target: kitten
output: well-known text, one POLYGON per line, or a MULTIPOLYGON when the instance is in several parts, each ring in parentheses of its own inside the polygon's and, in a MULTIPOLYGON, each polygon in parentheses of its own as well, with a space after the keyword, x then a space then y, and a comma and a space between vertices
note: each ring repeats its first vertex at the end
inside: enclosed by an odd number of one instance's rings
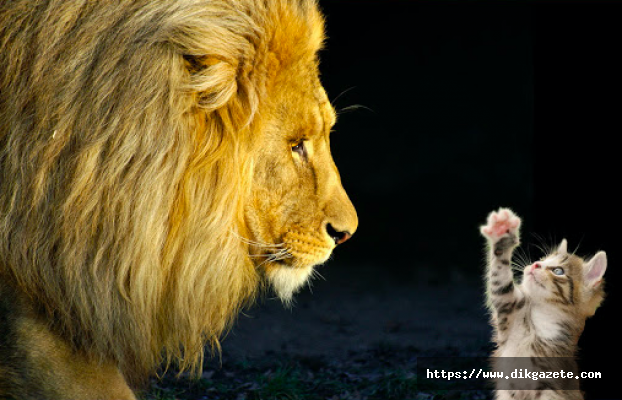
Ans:
MULTIPOLYGON (((502 208, 488 216, 487 224, 479 229, 488 242, 487 291, 495 342, 497 347, 493 354, 494 365, 514 363, 524 360, 531 365, 529 369, 558 371, 569 366, 562 363, 571 360, 576 373, 575 355, 578 340, 584 328, 586 318, 593 315, 604 298, 603 277, 607 264, 606 254, 601 251, 587 261, 567 251, 567 243, 565 238, 555 251, 535 263, 524 267, 522 282, 515 284, 511 267, 513 250, 519 245, 519 230, 522 220, 509 209, 502 208)), ((513 384, 498 379, 496 386, 496 399, 530 400, 534 399, 559 400, 584 399, 580 390, 561 390, 559 380, 546 380, 516 379, 513 384)), ((578 387, 578 379, 574 384, 578 387)))

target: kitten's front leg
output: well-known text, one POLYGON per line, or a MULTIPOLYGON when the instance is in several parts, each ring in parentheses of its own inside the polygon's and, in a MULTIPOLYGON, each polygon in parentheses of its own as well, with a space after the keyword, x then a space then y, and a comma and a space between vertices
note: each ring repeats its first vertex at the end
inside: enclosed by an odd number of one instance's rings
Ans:
POLYGON ((519 230, 522 220, 507 208, 500 208, 499 211, 490 213, 487 220, 487 224, 481 227, 480 231, 488 242, 489 251, 487 271, 487 287, 489 303, 495 313, 499 331, 504 331, 509 320, 506 316, 512 313, 516 307, 523 299, 523 295, 515 285, 511 265, 511 261, 514 248, 519 245, 519 230))

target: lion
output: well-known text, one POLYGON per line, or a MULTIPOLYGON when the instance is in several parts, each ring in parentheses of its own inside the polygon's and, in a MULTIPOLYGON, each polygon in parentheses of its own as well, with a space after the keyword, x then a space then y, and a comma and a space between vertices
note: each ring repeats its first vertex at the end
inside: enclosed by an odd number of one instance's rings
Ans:
POLYGON ((270 287, 286 303, 310 279, 316 266, 327 261, 335 247, 352 237, 358 226, 357 213, 344 189, 330 151, 330 133, 337 117, 319 78, 319 53, 324 41, 324 19, 315 0, 220 0, 114 1, 17 0, 0 3, 0 269, 0 398, 33 399, 134 399, 137 386, 160 368, 174 364, 179 371, 201 371, 206 346, 217 354, 220 339, 240 311, 270 287))

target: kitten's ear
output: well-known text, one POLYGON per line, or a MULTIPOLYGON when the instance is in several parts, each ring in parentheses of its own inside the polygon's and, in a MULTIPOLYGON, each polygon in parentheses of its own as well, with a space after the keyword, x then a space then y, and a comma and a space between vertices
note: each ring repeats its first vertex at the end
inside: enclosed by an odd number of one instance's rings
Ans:
POLYGON ((567 254, 567 240, 565 239, 563 239, 557 249, 557 253, 563 255, 567 254))
POLYGON ((586 286, 594 287, 601 283, 602 279, 607 267, 607 263, 606 252, 600 251, 593 257, 584 265, 584 275, 586 286))

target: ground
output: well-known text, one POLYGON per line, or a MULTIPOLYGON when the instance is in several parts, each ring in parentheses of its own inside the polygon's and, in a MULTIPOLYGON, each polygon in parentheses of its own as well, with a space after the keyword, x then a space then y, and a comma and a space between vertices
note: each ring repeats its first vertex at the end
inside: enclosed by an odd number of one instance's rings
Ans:
POLYGON ((152 380, 146 399, 211 399, 329 399, 334 400, 379 399, 490 399, 492 394, 486 390, 467 390, 455 391, 422 389, 416 373, 417 358, 427 356, 472 357, 488 355, 490 351, 490 330, 484 305, 482 280, 477 276, 464 274, 458 269, 439 269, 404 265, 403 274, 386 274, 382 266, 347 265, 332 262, 318 270, 325 278, 314 281, 311 287, 300 292, 291 308, 286 308, 276 299, 266 299, 245 312, 222 343, 222 359, 216 358, 207 361, 203 374, 197 381, 183 375, 178 380, 169 372, 163 380, 152 380))

